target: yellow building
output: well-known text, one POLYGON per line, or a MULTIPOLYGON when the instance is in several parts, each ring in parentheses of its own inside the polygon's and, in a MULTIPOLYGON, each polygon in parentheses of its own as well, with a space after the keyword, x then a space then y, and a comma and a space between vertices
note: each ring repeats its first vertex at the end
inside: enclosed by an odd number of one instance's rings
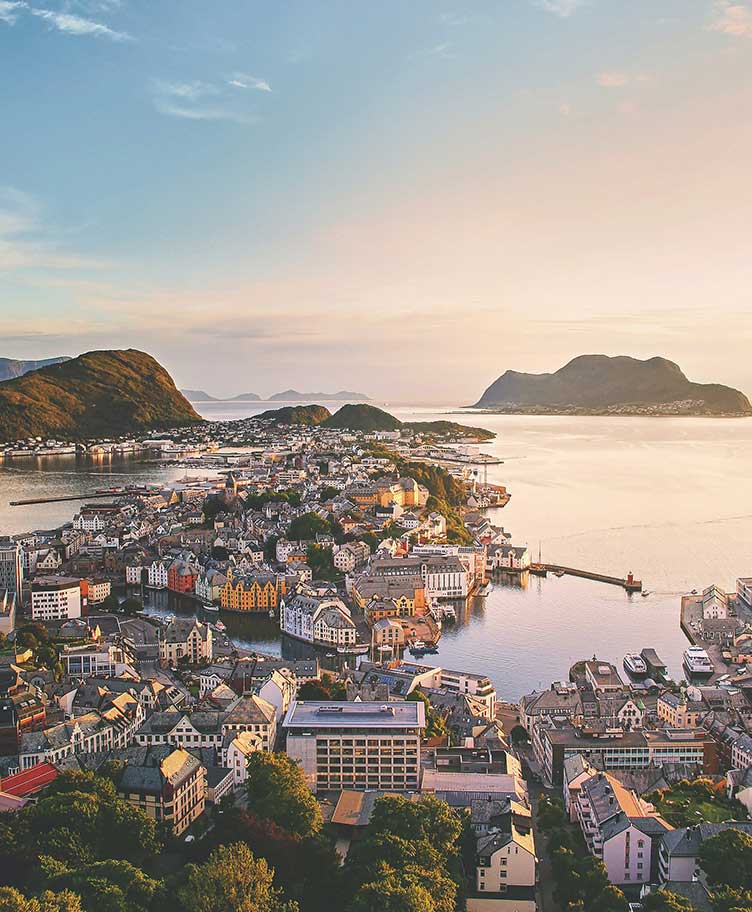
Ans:
POLYGON ((268 574, 255 574, 236 575, 229 569, 227 581, 220 591, 220 606, 225 610, 241 612, 266 612, 278 609, 280 599, 285 595, 285 585, 284 580, 276 576, 268 574))

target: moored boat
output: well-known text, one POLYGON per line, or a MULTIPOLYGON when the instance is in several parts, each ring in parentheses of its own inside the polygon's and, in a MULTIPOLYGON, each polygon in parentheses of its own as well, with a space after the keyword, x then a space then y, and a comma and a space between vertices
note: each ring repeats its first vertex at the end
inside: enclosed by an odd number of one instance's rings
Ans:
POLYGON ((683 657, 683 667, 690 677, 695 678, 709 678, 714 672, 714 666, 706 650, 698 646, 691 646, 685 650, 683 657))
POLYGON ((629 675, 635 679, 643 679, 647 677, 648 671, 647 664, 640 654, 628 654, 624 656, 623 662, 624 668, 629 675))

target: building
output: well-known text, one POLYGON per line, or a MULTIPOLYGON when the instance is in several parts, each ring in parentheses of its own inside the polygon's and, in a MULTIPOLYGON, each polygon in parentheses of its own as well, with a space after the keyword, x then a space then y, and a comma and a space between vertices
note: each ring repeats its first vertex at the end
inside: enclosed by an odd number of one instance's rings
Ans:
POLYGON ((721 589, 716 585, 712 585, 703 591, 701 598, 702 612, 702 616, 704 620, 728 619, 730 615, 729 610, 729 596, 721 589))
POLYGON ((67 722, 63 722, 39 731, 30 732, 22 735, 18 753, 21 769, 26 769, 43 762, 50 762, 56 764, 72 756, 111 750, 115 747, 115 728, 100 712, 93 711, 67 722))
POLYGON ((213 640, 211 627, 206 623, 202 623, 195 619, 176 618, 168 624, 167 628, 161 634, 159 644, 160 664, 165 667, 176 667, 180 661, 184 660, 191 664, 198 664, 211 662, 213 657, 213 640))
POLYGON ((96 675, 118 676, 132 669, 136 659, 121 645, 103 643, 90 643, 79 646, 65 646, 60 655, 60 660, 64 667, 66 675, 71 678, 80 679, 86 678, 96 675))
MULTIPOLYGON (((477 837, 475 888, 477 897, 494 897, 498 901, 487 907, 501 912, 528 909, 535 910, 535 892, 537 863, 530 810, 517 802, 488 800, 477 804, 489 806, 496 812, 492 819, 494 825, 477 837)), ((472 898, 468 898, 468 909, 486 907, 474 904, 472 898)))
POLYGON ((3 589, 0 593, 0 633, 6 636, 13 631, 15 627, 17 599, 15 594, 11 593, 3 589))
POLYGON ((678 695, 672 692, 668 691, 659 696, 656 707, 658 718, 668 726, 674 728, 681 728, 685 729, 696 728, 700 725, 702 719, 709 711, 703 702, 690 701, 685 694, 678 695))
POLYGON ((355 541, 344 545, 336 550, 333 556, 333 564, 335 568, 345 573, 350 573, 366 564, 370 557, 370 549, 366 543, 361 541, 355 541))
POLYGON ((45 621, 78 618, 82 616, 82 596, 81 579, 69 577, 37 577, 33 582, 31 589, 31 610, 33 619, 45 621))
POLYGON ((89 578, 87 581, 88 605, 96 605, 102 603, 111 593, 111 583, 109 580, 100 578, 89 578))
POLYGON ((419 616, 425 613, 426 609, 425 587, 423 579, 419 573, 403 576, 391 577, 365 573, 353 578, 348 577, 346 583, 348 593, 358 607, 366 613, 368 620, 378 620, 380 616, 392 616, 391 614, 372 616, 372 611, 378 611, 377 602, 386 602, 394 606, 389 611, 396 609, 399 617, 419 616), (373 603, 373 608, 367 609, 373 603))
POLYGON ((624 685, 614 665, 607 662, 593 660, 584 662, 585 670, 585 678, 587 682, 596 694, 612 692, 620 692, 624 690, 624 685))
POLYGON ((456 554, 437 554, 439 553, 398 558, 381 557, 371 562, 371 572, 378 576, 395 578, 420 575, 422 579, 426 598, 431 599, 466 599, 471 587, 471 575, 466 566, 456 554))
POLYGON ((261 741, 257 736, 249 732, 239 732, 227 735, 222 750, 222 759, 223 767, 232 770, 234 786, 240 785, 247 780, 247 766, 249 756, 254 752, 263 749, 261 741))
POLYGON ((194 592, 198 575, 198 570, 197 565, 191 563, 183 560, 175 560, 169 565, 167 573, 167 588, 171 591, 183 594, 194 592))
POLYGON ((152 562, 148 568, 147 585, 149 588, 166 589, 168 585, 168 572, 171 561, 167 560, 157 559, 152 562))
POLYGON ((166 748, 145 751, 141 763, 128 763, 121 775, 118 785, 118 790, 128 802, 144 810, 148 816, 165 824, 173 836, 179 836, 204 812, 206 797, 206 769, 196 757, 181 749, 166 748))
POLYGON ((227 572, 226 582, 220 590, 220 604, 223 609, 240 612, 263 612, 276 611, 279 606, 280 599, 284 592, 284 586, 280 578, 273 574, 263 573, 240 574, 235 572, 230 568, 227 572))
POLYGON ((736 589, 737 599, 749 609, 752 609, 752 578, 739 578, 737 581, 737 587, 736 589))
POLYGON ((524 546, 514 546, 510 544, 493 544, 488 546, 486 567, 488 572, 496 571, 521 572, 529 569, 531 565, 531 556, 528 548, 524 546))
POLYGON ((691 827, 675 829, 664 835, 659 851, 659 880, 663 883, 671 881, 678 882, 691 882, 702 878, 702 872, 699 860, 700 850, 704 841, 717 835, 727 829, 733 828, 752 836, 752 823, 737 822, 716 824, 703 822, 691 827))
POLYGON ((392 617, 384 617, 375 622, 372 627, 373 644, 376 646, 383 646, 391 648, 394 652, 405 645, 405 633, 404 629, 399 621, 392 617))
POLYGON ((288 600, 282 600, 280 611, 280 627, 282 631, 298 639, 308 642, 337 647, 353 646, 357 640, 357 629, 347 605, 337 597, 308 594, 299 594, 288 600))
POLYGON ((296 701, 290 707, 283 724, 287 734, 287 754, 299 763, 313 792, 378 789, 397 792, 416 791, 419 785, 421 732, 425 726, 425 707, 422 701, 383 704, 371 702, 324 702, 296 701))
POLYGON ((16 597, 19 603, 21 599, 23 574, 22 565, 22 549, 16 541, 4 535, 0 540, 0 594, 5 592, 16 597))
POLYGON ((577 817, 589 852, 603 862, 610 882, 619 886, 648 883, 656 879, 658 871, 658 854, 662 837, 673 828, 656 813, 654 808, 631 790, 625 789, 616 777, 604 772, 598 772, 581 784, 576 800, 577 817))

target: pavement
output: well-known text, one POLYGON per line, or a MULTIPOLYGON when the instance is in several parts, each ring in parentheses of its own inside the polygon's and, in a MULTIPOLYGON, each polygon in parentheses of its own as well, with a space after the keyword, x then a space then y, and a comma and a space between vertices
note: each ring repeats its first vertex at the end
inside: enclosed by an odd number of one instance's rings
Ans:
POLYGON ((558 796, 554 790, 546 790, 536 783, 529 782, 529 794, 531 806, 536 854, 539 860, 538 869, 538 882, 536 886, 536 900, 539 912, 562 912, 559 906, 554 900, 554 876, 550 856, 547 849, 545 838, 538 828, 537 819, 540 801, 543 795, 558 796))

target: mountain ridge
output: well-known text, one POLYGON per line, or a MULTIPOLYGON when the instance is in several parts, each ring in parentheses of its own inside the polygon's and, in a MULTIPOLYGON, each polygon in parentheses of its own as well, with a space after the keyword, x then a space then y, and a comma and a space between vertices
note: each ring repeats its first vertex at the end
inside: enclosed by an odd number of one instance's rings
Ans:
POLYGON ((284 391, 271 395, 267 401, 307 402, 324 401, 345 401, 352 400, 358 402, 366 402, 371 399, 363 393, 343 390, 334 393, 308 392, 303 393, 293 389, 289 389, 284 391))
POLYGON ((553 373, 534 374, 508 370, 488 387, 474 407, 516 412, 566 413, 615 414, 752 415, 752 405, 747 397, 738 390, 719 384, 701 384, 690 381, 677 364, 661 357, 640 360, 628 356, 580 355, 553 373))
POLYGON ((60 356, 51 358, 34 360, 23 360, 8 358, 0 358, 0 382, 2 382, 22 376, 27 373, 44 367, 70 360, 70 356, 60 356))
POLYGON ((150 355, 134 349, 89 352, 64 362, 41 368, 0 384, 0 440, 11 441, 35 436, 80 439, 109 437, 194 424, 203 420, 176 387, 169 373, 150 355))

